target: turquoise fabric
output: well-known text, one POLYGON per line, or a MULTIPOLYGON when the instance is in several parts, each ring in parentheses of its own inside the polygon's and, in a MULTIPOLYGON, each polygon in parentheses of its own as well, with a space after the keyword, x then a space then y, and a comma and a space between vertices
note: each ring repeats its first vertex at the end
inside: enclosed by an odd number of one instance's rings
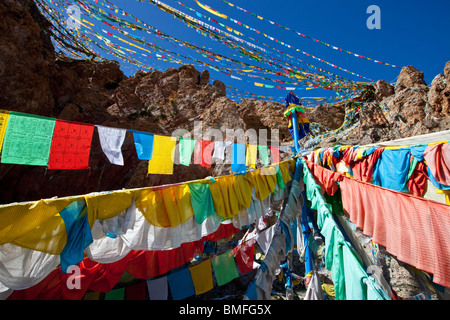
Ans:
POLYGON ((232 146, 231 159, 232 160, 231 167, 231 171, 234 172, 239 172, 246 171, 246 145, 244 144, 238 144, 234 143, 232 146))
POLYGON ((190 164, 192 155, 196 141, 195 139, 186 138, 180 137, 179 140, 179 160, 181 165, 189 166, 190 164))
POLYGON ((131 130, 133 134, 133 137, 138 158, 141 160, 151 160, 152 158, 153 149, 154 135, 153 133, 149 133, 131 130))
POLYGON ((61 265, 61 273, 67 273, 67 268, 77 264, 83 260, 85 248, 90 245, 93 241, 91 230, 88 222, 86 204, 84 200, 76 201, 67 206, 60 214, 64 222, 67 235, 67 243, 60 255, 61 265))
POLYGON ((193 183, 188 185, 190 190, 191 198, 191 202, 196 220, 198 223, 202 223, 205 219, 213 214, 215 214, 215 210, 212 196, 210 190, 209 185, 205 183, 193 183))
POLYGON ((399 149, 385 150, 383 151, 373 169, 373 184, 386 188, 400 192, 407 191, 406 183, 410 166, 411 152, 409 148, 399 149))
POLYGON ((316 184, 315 180, 302 158, 305 187, 306 189, 305 193, 307 198, 311 203, 311 208, 317 211, 317 224, 321 233, 325 239, 325 267, 332 272, 332 278, 335 288, 335 294, 336 300, 389 300, 388 296, 374 280, 371 276, 370 278, 363 267, 362 263, 349 242, 346 241, 336 222, 333 218, 331 205, 325 202, 325 199, 320 191, 320 186, 316 184))

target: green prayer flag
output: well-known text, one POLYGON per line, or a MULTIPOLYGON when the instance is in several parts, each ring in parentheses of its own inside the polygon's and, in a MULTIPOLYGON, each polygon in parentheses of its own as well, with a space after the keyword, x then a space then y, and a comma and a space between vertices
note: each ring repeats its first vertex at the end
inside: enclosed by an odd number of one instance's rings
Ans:
POLYGON ((211 262, 213 266, 215 277, 217 281, 218 286, 224 285, 239 276, 237 271, 235 259, 232 250, 232 248, 224 253, 215 257, 211 258, 211 262))
POLYGON ((215 207, 214 209, 213 199, 210 190, 209 185, 205 183, 193 183, 188 185, 190 190, 191 198, 191 202, 196 220, 200 224, 208 217, 215 213, 215 207))
POLYGON ((195 139, 186 138, 180 137, 179 144, 179 150, 180 164, 187 166, 189 166, 196 141, 195 139))
POLYGON ((125 287, 122 288, 116 289, 115 289, 105 293, 105 300, 124 300, 125 296, 125 287))
POLYGON ((6 130, 2 154, 1 163, 5 163, 42 166, 47 166, 49 157, 50 150, 56 119, 39 116, 24 114, 16 112, 11 112, 9 118, 6 130))
POLYGON ((259 154, 264 166, 268 166, 269 164, 269 147, 267 146, 258 145, 258 148, 259 154))

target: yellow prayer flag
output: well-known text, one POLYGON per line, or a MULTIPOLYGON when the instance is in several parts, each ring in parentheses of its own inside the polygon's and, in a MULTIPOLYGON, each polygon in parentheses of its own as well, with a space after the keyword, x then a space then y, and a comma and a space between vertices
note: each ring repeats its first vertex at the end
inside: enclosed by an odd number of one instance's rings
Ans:
POLYGON ((213 289, 213 280, 212 275, 211 260, 209 259, 189 268, 194 286, 196 295, 199 295, 213 289))
POLYGON ((148 167, 148 174, 173 174, 173 168, 174 164, 173 162, 176 143, 176 137, 154 135, 154 140, 152 158, 149 162, 148 167))
POLYGON ((2 147, 2 146, 6 130, 8 120, 9 116, 9 113, 5 112, 0 112, 0 152, 2 147))
POLYGON ((253 168, 256 168, 257 150, 257 145, 247 145, 246 165, 247 166, 249 166, 253 168))

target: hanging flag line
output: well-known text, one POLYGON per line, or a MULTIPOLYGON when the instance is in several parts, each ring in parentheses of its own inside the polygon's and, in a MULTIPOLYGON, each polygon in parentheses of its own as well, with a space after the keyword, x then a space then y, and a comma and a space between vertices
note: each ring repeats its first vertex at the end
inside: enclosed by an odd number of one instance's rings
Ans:
POLYGON ((139 131, 63 120, 12 111, 0 111, 1 122, 0 130, 1 163, 46 166, 50 169, 88 169, 92 138, 96 126, 101 148, 111 164, 124 166, 124 162, 121 149, 125 139, 126 132, 132 132, 138 160, 148 160, 148 174, 173 174, 175 154, 175 147, 178 146, 179 156, 179 164, 187 166, 193 163, 209 168, 215 162, 211 159, 225 160, 225 148, 231 145, 231 172, 238 172, 246 171, 248 167, 256 168, 257 159, 256 151, 259 151, 262 162, 265 166, 269 165, 271 157, 274 164, 280 162, 279 151, 286 152, 293 152, 290 146, 245 144, 237 143, 230 141, 210 141, 180 136, 174 137, 139 131))
MULTIPOLYGON (((299 49, 289 44, 279 40, 267 34, 261 32, 251 27, 241 23, 231 18, 228 18, 239 25, 243 25, 249 29, 259 34, 263 34, 267 38, 280 44, 303 54, 316 60, 326 64, 334 68, 337 68, 343 71, 364 79, 368 80, 373 82, 374 80, 363 76, 336 65, 332 63, 299 49)), ((242 33, 229 27, 224 25, 219 22, 204 15, 208 20, 212 20, 217 23, 224 27, 226 27, 228 31, 233 31, 244 37, 246 35, 242 33)), ((291 58, 295 58, 291 56, 262 42, 251 37, 246 36, 252 40, 262 44, 279 52, 291 58)), ((176 0, 172 0, 174 1, 190 10, 197 12, 196 10, 187 6, 176 0)), ((210 12, 214 9, 212 9, 205 5, 201 5, 198 1, 196 1, 199 6, 206 10, 204 7, 211 9, 206 11, 210 12)), ((305 63, 304 61, 300 60, 300 61, 305 63)), ((225 20, 227 17, 225 15, 225 20)))
MULTIPOLYGON (((124 59, 130 63, 140 66, 144 69, 149 70, 154 70, 154 68, 148 68, 144 63, 139 63, 136 59, 132 58, 134 60, 127 59, 127 56, 124 56, 122 50, 125 50, 134 54, 137 52, 129 49, 119 46, 120 50, 114 50, 115 48, 111 46, 111 43, 109 43, 96 32, 95 36, 105 41, 109 48, 113 50, 112 54, 119 57, 119 58, 124 59)), ((169 61, 171 62, 182 63, 181 61, 172 61, 170 57, 166 60, 164 56, 159 55, 159 58, 157 53, 156 55, 158 60, 169 61)), ((216 71, 220 71, 236 79, 237 77, 232 76, 229 72, 215 69, 215 67, 209 66, 211 68, 216 71)), ((267 85, 263 85, 267 88, 285 89, 285 87, 267 85)), ((106 48, 96 43, 95 44, 104 50, 106 48)), ((254 86, 261 86, 261 83, 254 83, 254 86)), ((143 54, 144 56, 148 56, 147 54, 143 54)), ((88 21, 82 20, 86 23, 88 21)), ((299 83, 292 83, 295 84, 301 84, 299 83)), ((252 81, 247 81, 249 82, 253 83, 252 81)), ((269 80, 271 79, 265 78, 269 80)), ((201 63, 203 62, 198 62, 201 63)))
MULTIPOLYGON (((135 41, 140 41, 138 42, 143 43, 142 38, 138 36, 125 32, 116 27, 112 26, 112 25, 105 21, 103 21, 103 22, 111 27, 115 30, 117 30, 126 36, 130 38, 135 41)), ((152 44, 150 46, 155 49, 163 50, 182 57, 182 58, 189 59, 193 59, 161 48, 152 44)), ((225 68, 218 67, 212 66, 207 63, 199 62, 201 61, 196 60, 197 62, 205 64, 212 68, 216 68, 225 69, 227 75, 231 74, 232 70, 225 68)), ((114 37, 129 44, 131 44, 127 41, 124 41, 124 40, 102 29, 102 32, 114 37)), ((176 39, 172 37, 164 34, 160 32, 160 31, 156 29, 158 35, 163 35, 164 37, 171 38, 172 40, 181 41, 176 39)), ((266 69, 247 64, 246 67, 249 68, 258 68, 258 70, 264 70, 269 71, 266 69)), ((254 78, 259 78, 271 81, 272 79, 264 77, 256 76, 250 76, 254 78)), ((271 72, 278 75, 286 76, 290 75, 289 74, 277 72, 271 72)), ((89 16, 93 16, 98 20, 102 20, 95 16, 89 9, 89 16)), ((196 46, 194 46, 189 44, 189 43, 182 41, 185 45, 188 45, 191 49, 196 46)), ((136 28, 139 26, 133 25, 129 25, 125 23, 128 27, 132 28, 136 28)), ((102 39, 100 35, 97 33, 95 33, 95 36, 100 39, 102 39)), ((99 9, 100 10, 102 15, 106 15, 107 14, 103 10, 99 9)), ((108 14, 108 20, 113 20, 111 13, 109 16, 108 14)), ((125 21, 119 19, 118 22, 119 24, 124 22, 125 21)), ((292 82, 277 80, 275 81, 290 83, 292 82)), ((221 55, 218 55, 211 52, 207 52, 210 54, 214 54, 216 57, 221 55)), ((86 10, 88 10, 87 6, 82 7, 86 10)), ((240 63, 242 62, 240 62, 235 60, 232 62, 240 63)), ((146 50, 135 45, 134 46, 144 50, 146 50)), ((142 54, 143 56, 147 56, 147 54, 142 54)), ((302 83, 291 83, 293 84, 300 84, 302 83)), ((152 27, 147 24, 146 25, 148 27, 152 27)), ((203 53, 204 49, 200 49, 203 53)), ((221 56, 223 57, 219 57, 219 58, 223 58, 226 56, 221 56)), ((195 50, 199 53, 202 53, 197 50, 195 50)), ((208 58, 212 61, 214 59, 208 58)), ((116 19, 117 21, 117 17, 115 17, 116 19)), ((84 19, 82 20, 86 22, 84 19)), ((88 29, 92 30, 91 28, 88 29)), ((205 56, 204 53, 203 56, 205 56)), ((196 48, 199 49, 198 47, 196 48)))
MULTIPOLYGON (((221 1, 236 9, 250 14, 255 17, 261 20, 268 22, 273 25, 275 25, 286 30, 293 32, 298 35, 311 40, 315 42, 326 46, 338 51, 347 53, 355 57, 364 59, 372 61, 379 64, 382 64, 396 68, 402 68, 395 65, 357 54, 353 52, 343 49, 331 44, 322 41, 315 38, 281 25, 245 9, 225 0, 221 1)), ((241 24, 250 29, 250 27, 234 19, 230 18, 223 14, 220 14, 220 18, 221 17, 225 19, 227 18, 232 21, 238 24, 241 24)), ((255 29, 254 31, 258 33, 255 29)))
MULTIPOLYGON (((97 38, 103 39, 97 32, 96 34, 97 38)), ((224 73, 232 77, 234 77, 228 73, 230 72, 224 72, 222 71, 224 73)), ((114 28, 115 27, 106 22, 103 22, 109 25, 114 28)), ((259 78, 261 78, 271 80, 270 78, 260 77, 259 78)), ((267 88, 274 87, 274 86, 272 86, 266 85, 267 88)), ((130 36, 130 34, 129 33, 125 33, 126 36, 130 36)), ((106 31, 102 29, 103 32, 109 34, 111 34, 106 32, 106 31)), ((258 83, 255 83, 255 85, 257 85, 262 86, 258 83)), ((277 86, 275 86, 278 90, 279 89, 281 88, 277 86)), ((111 15, 110 15, 108 17, 111 21, 111 15)), ((132 37, 132 38, 134 41, 136 37, 132 37)), ((122 49, 126 49, 127 48, 119 47, 122 49)), ((291 83, 294 84, 302 84, 300 83, 291 83)), ((258 77, 259 76, 251 76, 254 77, 258 78, 258 77)), ((284 81, 277 80, 276 81, 282 82, 284 81)), ((209 66, 209 67, 214 68, 216 67, 209 66)), ((147 54, 144 54, 142 55, 147 56, 147 54)), ((90 15, 92 15, 92 12, 90 12, 90 15)), ((177 63, 181 63, 179 60, 177 63)), ((188 57, 182 56, 185 58, 187 58, 188 57)), ((287 82, 285 83, 289 83, 291 82, 287 82)), ((125 41, 128 43, 130 42, 125 41)), ((124 40, 122 39, 121 39, 122 41, 124 40)), ((134 53, 136 52, 134 51, 133 51, 134 53)), ((177 62, 175 61, 174 61, 172 62, 177 62)), ((159 29, 158 32, 159 34, 159 29)), ((198 59, 197 61, 199 62, 198 59)), ((215 69, 213 70, 215 70, 218 71, 215 69)), ((281 89, 285 89, 283 88, 282 88, 281 89)), ((84 19, 83 21, 85 21, 84 19)), ((134 27, 136 27, 135 25, 134 27)), ((115 29, 117 29, 116 27, 115 29)), ((202 63, 201 61, 200 63, 202 63)), ((205 64, 204 62, 203 64, 205 64)), ((170 59, 169 60, 170 62, 170 59)), ((220 71, 222 70, 219 70, 220 71)))
MULTIPOLYGON (((202 22, 186 14, 179 11, 179 10, 175 9, 160 1, 156 0, 149 0, 150 2, 151 3, 155 5, 159 8, 168 13, 170 13, 176 15, 180 15, 182 16, 191 22, 197 23, 197 24, 209 26, 210 30, 214 32, 218 30, 219 30, 220 33, 220 30, 202 22)), ((325 60, 315 57, 319 61, 323 62, 325 60)), ((254 49, 260 49, 259 47, 251 46, 254 49)), ((349 72, 360 77, 363 77, 349 71, 347 72, 349 72)), ((248 44, 248 42, 244 40, 244 44, 248 44)), ((144 0, 136 0, 141 2, 144 0)), ((337 69, 338 67, 339 66, 332 65, 336 67, 337 69)), ((373 80, 368 79, 372 82, 373 80)), ((223 33, 227 34, 226 32, 223 33)), ((234 36, 231 37, 235 38, 234 36)))

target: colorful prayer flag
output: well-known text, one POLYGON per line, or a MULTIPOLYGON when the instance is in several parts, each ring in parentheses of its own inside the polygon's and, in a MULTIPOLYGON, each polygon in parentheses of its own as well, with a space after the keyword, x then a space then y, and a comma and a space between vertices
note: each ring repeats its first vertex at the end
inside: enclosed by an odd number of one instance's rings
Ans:
POLYGON ((99 135, 100 143, 103 151, 106 157, 107 157, 111 164, 121 165, 122 166, 124 165, 124 161, 122 153, 121 148, 124 142, 126 134, 126 129, 111 128, 98 125, 96 125, 99 135))
POLYGON ((151 160, 149 160, 148 169, 148 174, 173 174, 174 158, 174 154, 176 143, 176 138, 167 136, 154 135, 154 142, 152 156, 151 160))
POLYGON ((136 152, 139 160, 150 160, 152 159, 152 155, 154 142, 154 135, 153 133, 149 133, 137 131, 132 130, 135 146, 136 152))
POLYGON ((179 144, 179 160, 181 165, 189 166, 196 141, 195 139, 186 138, 180 137, 179 144))
POLYGON ((215 277, 217 281, 218 286, 224 285, 239 276, 237 271, 236 264, 232 250, 231 249, 217 256, 211 258, 211 262, 214 270, 215 277))
POLYGON ((47 166, 49 159, 49 155, 56 119, 19 113, 15 112, 11 112, 9 116, 8 123, 3 144, 1 163, 7 163, 27 165, 47 166))
POLYGON ((48 169, 84 169, 89 168, 89 158, 93 133, 94 127, 93 125, 73 123, 68 121, 56 120, 49 158, 48 165, 48 169))
POLYGON ((199 295, 213 289, 213 281, 211 265, 211 260, 209 259, 189 268, 195 290, 196 295, 199 295))

